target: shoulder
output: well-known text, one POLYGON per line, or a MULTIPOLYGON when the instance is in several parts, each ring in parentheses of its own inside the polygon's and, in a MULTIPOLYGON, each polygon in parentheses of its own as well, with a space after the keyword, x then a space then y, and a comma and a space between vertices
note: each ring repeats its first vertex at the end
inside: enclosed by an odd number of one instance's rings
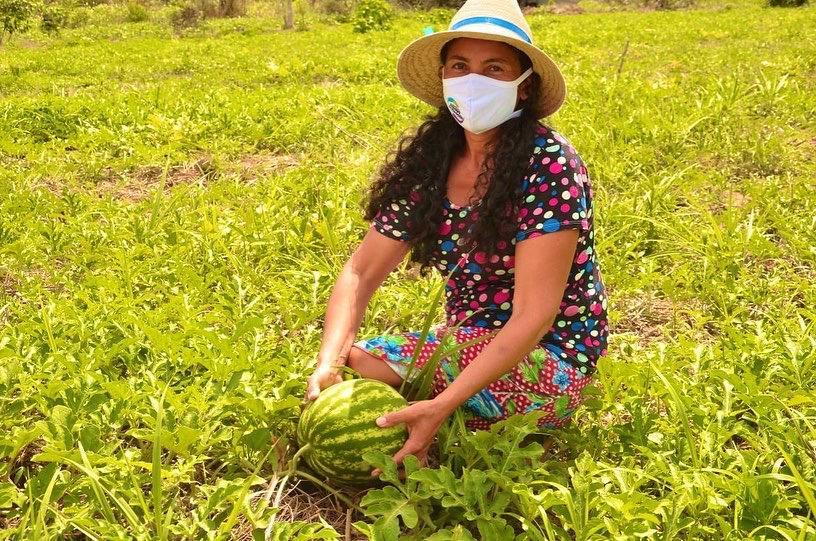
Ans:
POLYGON ((568 138, 559 131, 539 122, 536 132, 528 171, 525 179, 532 183, 548 182, 554 186, 560 184, 567 185, 576 184, 580 187, 590 184, 588 168, 578 151, 568 138))
POLYGON ((591 189, 587 172, 582 160, 569 140, 556 130, 541 124, 537 130, 528 172, 521 180, 521 189, 516 220, 518 227, 516 238, 517 242, 546 233, 560 230, 568 227, 586 230, 591 229, 591 189))
POLYGON ((583 165, 583 161, 575 147, 568 138, 559 131, 549 126, 539 122, 535 134, 533 154, 541 158, 554 155, 560 157, 564 157, 566 161, 572 159, 583 165))

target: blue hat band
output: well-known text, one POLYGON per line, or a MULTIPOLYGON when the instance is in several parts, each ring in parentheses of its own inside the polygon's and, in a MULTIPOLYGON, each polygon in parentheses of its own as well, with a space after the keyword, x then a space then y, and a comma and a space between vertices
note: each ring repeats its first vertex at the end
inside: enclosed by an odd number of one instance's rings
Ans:
POLYGON ((463 26, 472 24, 483 23, 496 25, 511 31, 519 36, 524 41, 530 44, 532 44, 530 37, 518 26, 506 20, 494 17, 480 16, 463 19, 454 24, 450 28, 450 30, 456 30, 463 26))

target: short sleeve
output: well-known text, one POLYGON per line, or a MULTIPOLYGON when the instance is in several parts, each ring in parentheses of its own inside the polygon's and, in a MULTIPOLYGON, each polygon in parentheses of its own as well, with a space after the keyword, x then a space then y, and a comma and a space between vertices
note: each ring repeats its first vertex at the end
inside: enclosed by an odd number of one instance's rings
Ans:
POLYGON ((575 149, 563 136, 552 130, 537 135, 529 169, 522 185, 518 212, 516 216, 516 242, 568 228, 583 230, 590 230, 590 220, 591 204, 588 200, 590 193, 587 169, 575 149))
POLYGON ((411 229, 413 225, 412 217, 416 207, 416 203, 419 199, 419 193, 415 188, 408 196, 394 199, 384 205, 379 209, 372 222, 371 226, 380 233, 391 238, 402 241, 407 241, 411 239, 411 229))

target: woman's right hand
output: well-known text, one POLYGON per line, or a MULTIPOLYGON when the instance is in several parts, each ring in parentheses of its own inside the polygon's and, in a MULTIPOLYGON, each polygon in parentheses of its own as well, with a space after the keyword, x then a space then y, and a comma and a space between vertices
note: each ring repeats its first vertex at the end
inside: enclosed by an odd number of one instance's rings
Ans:
POLYGON ((328 363, 319 363, 312 375, 307 379, 307 391, 306 396, 307 400, 313 400, 317 398, 321 390, 342 381, 341 370, 340 366, 334 366, 328 363))

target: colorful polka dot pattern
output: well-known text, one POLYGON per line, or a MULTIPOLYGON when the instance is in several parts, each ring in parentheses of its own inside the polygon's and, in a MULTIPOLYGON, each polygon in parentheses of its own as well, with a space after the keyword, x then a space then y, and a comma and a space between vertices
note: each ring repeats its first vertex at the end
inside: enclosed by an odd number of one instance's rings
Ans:
MULTIPOLYGON (((539 346, 527 355, 509 372, 466 401, 464 409, 468 417, 465 423, 468 428, 476 430, 488 428, 494 423, 514 414, 540 410, 546 413, 538 421, 539 426, 551 428, 563 427, 570 422, 572 413, 583 401, 582 390, 592 378, 584 375, 569 363, 559 359, 557 354, 545 347, 539 346)), ((353 344, 387 363, 394 371, 404 378, 409 375, 408 366, 420 337, 419 331, 376 336, 368 339, 359 340, 353 344)), ((431 328, 419 354, 413 374, 425 364, 435 350, 441 345, 447 349, 453 339, 459 344, 490 333, 494 330, 480 327, 461 327, 454 329, 442 323, 431 328)), ((442 392, 493 338, 489 338, 442 358, 435 371, 431 398, 442 392)))
MULTIPOLYGON (((514 286, 515 246, 519 242, 565 228, 579 229, 578 243, 559 311, 550 330, 541 338, 540 345, 548 348, 561 360, 571 364, 585 376, 594 372, 597 359, 606 353, 608 331, 607 318, 607 301, 595 250, 591 181, 585 164, 569 141, 558 132, 539 124, 528 169, 521 181, 521 193, 515 221, 517 225, 515 237, 497 244, 497 254, 489 258, 481 250, 468 254, 458 248, 461 236, 478 219, 478 205, 459 207, 445 199, 436 248, 432 254, 432 263, 444 277, 458 264, 459 268, 453 274, 446 285, 446 313, 448 325, 458 324, 484 328, 500 328, 511 316, 514 286)), ((407 227, 413 206, 420 196, 415 189, 407 199, 401 199, 380 210, 372 224, 377 231, 392 238, 405 241, 410 237, 407 227)))

